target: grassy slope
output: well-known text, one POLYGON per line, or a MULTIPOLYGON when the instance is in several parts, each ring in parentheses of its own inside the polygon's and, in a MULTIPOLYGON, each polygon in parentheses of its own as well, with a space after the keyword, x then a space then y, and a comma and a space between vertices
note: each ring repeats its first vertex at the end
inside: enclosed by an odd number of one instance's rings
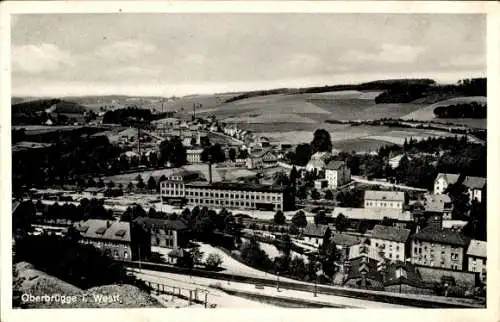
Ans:
POLYGON ((417 120, 428 121, 438 119, 433 112, 436 107, 456 104, 473 102, 486 103, 486 97, 482 96, 470 96, 468 97, 457 97, 440 101, 436 103, 426 106, 404 116, 403 119, 413 119, 417 120))

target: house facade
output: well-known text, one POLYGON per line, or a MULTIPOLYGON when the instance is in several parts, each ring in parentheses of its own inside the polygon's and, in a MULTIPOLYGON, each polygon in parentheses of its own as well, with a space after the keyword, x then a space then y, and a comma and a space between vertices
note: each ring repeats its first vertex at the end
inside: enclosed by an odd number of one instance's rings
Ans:
POLYGON ((401 191, 380 191, 366 190, 364 198, 364 208, 374 208, 397 209, 402 211, 405 204, 405 193, 401 191))
POLYGON ((438 268, 442 268, 456 270, 464 270, 465 251, 468 245, 468 239, 460 232, 453 229, 442 228, 439 224, 432 224, 419 231, 411 237, 411 260, 413 264, 438 268))
POLYGON ((452 214, 453 206, 451 202, 451 198, 447 195, 443 194, 425 194, 423 203, 424 213, 429 216, 436 215, 442 216, 442 220, 452 220, 452 214))
POLYGON ((328 187, 334 189, 350 181, 350 170, 344 161, 331 161, 326 165, 325 170, 325 178, 328 183, 328 187))
POLYGON ((486 283, 487 263, 487 246, 486 241, 472 239, 466 253, 467 261, 467 270, 470 272, 479 273, 479 276, 482 283, 486 283))
POLYGON ((89 219, 89 220, 75 223, 74 225, 81 235, 80 243, 85 244, 90 244, 104 252, 108 256, 115 259, 129 261, 141 258, 142 259, 149 257, 151 250, 150 238, 146 238, 147 233, 143 228, 132 223, 127 222, 95 219, 89 219))
POLYGON ((192 164, 202 163, 201 157, 201 155, 203 151, 202 149, 187 149, 186 152, 187 161, 192 164))
POLYGON ((314 246, 316 247, 320 247, 323 243, 323 239, 327 231, 329 230, 331 231, 328 225, 314 224, 308 224, 304 229, 302 233, 302 237, 304 238, 304 242, 314 246))
POLYGON ((395 261, 397 260, 404 261, 406 258, 406 251, 411 230, 403 228, 379 225, 375 225, 373 229, 367 233, 370 238, 370 245, 380 250, 385 258, 391 261, 395 261))
POLYGON ((188 226, 180 220, 173 220, 145 217, 139 217, 134 220, 135 223, 143 225, 151 235, 151 245, 154 246, 169 248, 182 248, 186 247, 189 241, 188 226))

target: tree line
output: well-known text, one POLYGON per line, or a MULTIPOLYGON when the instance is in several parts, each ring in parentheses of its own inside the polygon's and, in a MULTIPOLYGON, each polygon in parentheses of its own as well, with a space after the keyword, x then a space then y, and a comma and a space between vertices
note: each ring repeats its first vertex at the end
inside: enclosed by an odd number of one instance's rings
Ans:
POLYGON ((485 119, 487 115, 487 105, 474 102, 459 104, 442 106, 436 107, 433 111, 435 115, 439 118, 466 118, 485 119))

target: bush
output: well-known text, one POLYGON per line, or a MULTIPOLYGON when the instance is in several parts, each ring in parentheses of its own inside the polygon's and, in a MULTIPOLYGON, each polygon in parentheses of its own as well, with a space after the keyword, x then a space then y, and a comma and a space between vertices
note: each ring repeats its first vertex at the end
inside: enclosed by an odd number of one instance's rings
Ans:
POLYGON ((222 263, 223 261, 220 255, 216 253, 213 253, 209 254, 206 260, 206 267, 213 270, 218 268, 222 263))

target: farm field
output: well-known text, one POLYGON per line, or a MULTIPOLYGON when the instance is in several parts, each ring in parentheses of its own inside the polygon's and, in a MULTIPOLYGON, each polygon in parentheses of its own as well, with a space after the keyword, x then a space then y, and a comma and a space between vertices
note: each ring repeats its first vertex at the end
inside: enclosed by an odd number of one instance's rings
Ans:
POLYGON ((486 104, 487 99, 483 96, 472 96, 468 97, 461 97, 453 98, 441 101, 434 104, 428 105, 420 109, 414 111, 402 117, 404 119, 410 120, 412 119, 425 121, 429 121, 433 120, 445 122, 451 122, 476 127, 486 128, 486 120, 482 119, 440 119, 436 117, 433 111, 436 107, 443 106, 473 102, 477 102, 479 103, 486 104))

